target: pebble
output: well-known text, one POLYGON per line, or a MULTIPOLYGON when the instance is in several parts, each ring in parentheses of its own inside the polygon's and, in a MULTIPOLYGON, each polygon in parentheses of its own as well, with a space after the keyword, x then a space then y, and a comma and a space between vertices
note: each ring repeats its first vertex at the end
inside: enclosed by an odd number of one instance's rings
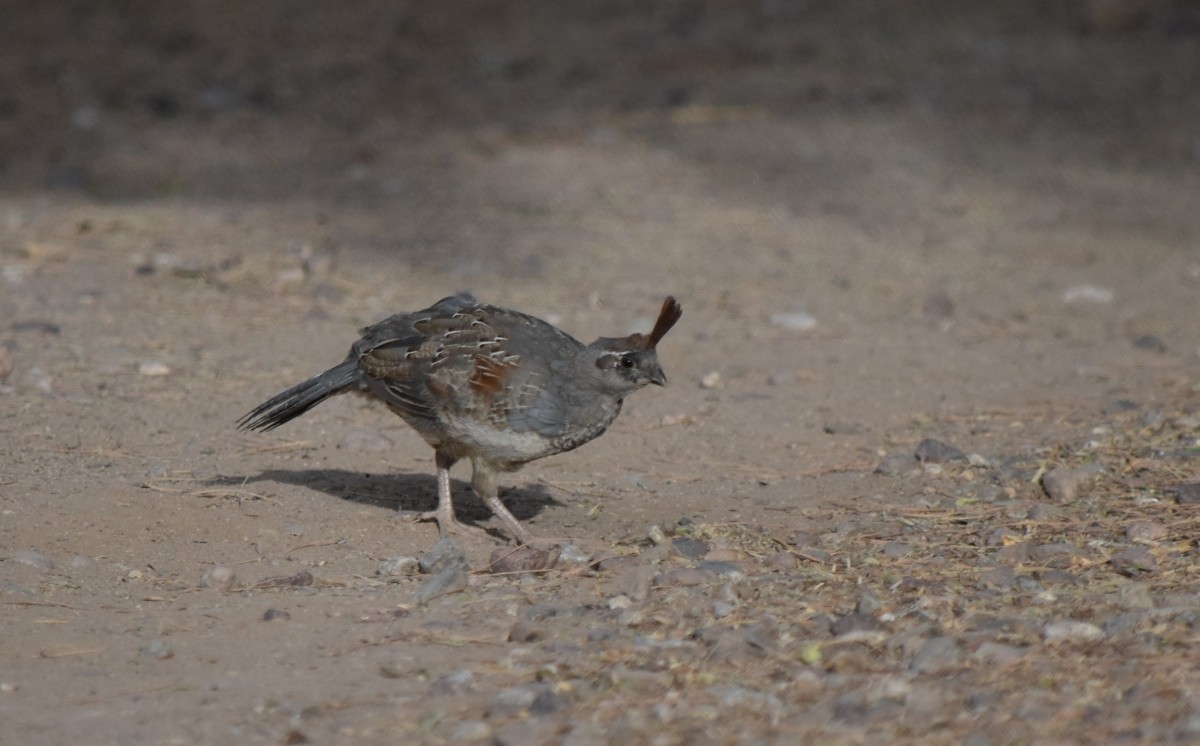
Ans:
POLYGON ((910 669, 919 673, 937 673, 953 667, 962 661, 963 651, 954 637, 941 636, 930 639, 917 651, 909 665, 910 669))
POLYGON ((286 611, 277 609, 269 609, 264 612, 262 621, 267 622, 287 621, 291 619, 290 613, 286 611))
POLYGON ((671 546, 672 552, 686 559, 699 559, 705 556, 709 551, 709 546, 702 541, 689 537, 675 537, 671 542, 671 546))
POLYGON ((881 555, 886 558, 893 559, 899 559, 907 556, 911 554, 913 550, 910 544, 903 542, 897 542, 893 541, 885 544, 881 551, 881 555))
POLYGON ((465 720, 455 725, 450 733, 449 742, 456 744, 461 743, 484 742, 490 743, 494 742, 494 731, 486 722, 475 720, 465 720))
POLYGON ((1015 572, 1011 567, 1003 566, 997 566, 984 571, 980 573, 979 581, 981 586, 985 588, 1004 589, 1012 587, 1016 582, 1016 576, 1015 572))
POLYGON ((855 612, 843 615, 834 620, 830 626, 831 634, 836 637, 842 637, 851 633, 861 631, 876 631, 881 629, 882 625, 874 615, 855 612))
POLYGON ((138 368, 138 374, 145 376, 165 376, 171 374, 171 368, 162 362, 156 361, 143 361, 138 368))
POLYGON ((706 560, 697 563, 696 569, 714 573, 718 575, 733 579, 741 578, 745 576, 743 569, 738 565, 732 562, 724 561, 717 561, 706 560))
POLYGON ((1080 468, 1056 467, 1045 473, 1042 478, 1042 486, 1047 495, 1052 499, 1059 502, 1073 502, 1082 496, 1083 488, 1091 483, 1105 469, 1097 463, 1089 466, 1080 468))
POLYGON ((12 372, 14 367, 14 358, 11 351, 5 345, 0 345, 0 383, 5 382, 12 372))
POLYGON ((1091 623, 1072 620, 1065 620, 1046 624, 1042 631, 1043 638, 1047 644, 1054 645, 1062 643, 1085 643, 1096 642, 1104 639, 1105 635, 1102 629, 1096 625, 1091 623))
POLYGON ((783 571, 795 569, 800 562, 792 552, 784 551, 778 551, 768 556, 764 561, 766 566, 774 570, 783 571))
POLYGON ((427 552, 418 558, 420 568, 424 573, 435 574, 448 567, 455 567, 467 570, 469 566, 465 552, 451 539, 443 537, 427 552))
POLYGON ((1153 555, 1146 548, 1138 546, 1125 549, 1113 555, 1109 561, 1117 572, 1127 576, 1134 576, 1153 571, 1157 563, 1153 555))
POLYGON ((541 574, 555 567, 559 557, 559 550, 556 546, 546 551, 529 546, 514 547, 500 547, 493 551, 489 558, 489 571, 493 573, 515 574, 528 573, 541 574))
POLYGON ((1116 593, 1118 602, 1121 607, 1128 610, 1148 610, 1154 608, 1155 604, 1148 585, 1140 582, 1131 582, 1120 587, 1116 593))
POLYGON ((769 318, 771 325, 782 328, 800 331, 809 331, 815 328, 818 324, 817 319, 813 315, 803 311, 773 313, 769 318))
POLYGON ((657 569, 651 565, 636 565, 621 570, 617 576, 611 580, 611 587, 615 589, 617 595, 624 595, 636 602, 644 600, 648 595, 652 583, 657 573, 657 569))
POLYGON ((415 575, 420 572, 420 565, 417 557, 405 556, 400 556, 386 559, 376 571, 376 575, 382 577, 402 577, 415 575))
POLYGON ((1167 345, 1159 338, 1152 334, 1143 334, 1134 338, 1132 341, 1133 346, 1138 349, 1160 353, 1166 353, 1168 350, 1167 345))
POLYGON ((1108 304, 1114 302, 1115 294, 1112 289, 1094 284, 1079 284, 1067 288, 1062 295, 1062 301, 1069 304, 1082 302, 1098 304, 1108 304))
POLYGON ((972 654, 972 658, 986 663, 1003 664, 1014 662, 1025 656, 1027 651, 1023 648, 989 640, 982 642, 972 654))
POLYGON ((722 384, 722 378, 720 372, 715 370, 705 373, 699 380, 700 388, 709 390, 719 388, 722 384))
POLYGON ((937 440, 928 438, 921 441, 915 449, 915 458, 922 463, 936 463, 941 464, 967 460, 967 455, 962 451, 937 440))
POLYGON ((54 567, 54 563, 44 554, 35 550, 27 549, 17 551, 12 555, 12 559, 17 562, 33 567, 42 571, 51 571, 54 567))
POLYGON ((254 584, 255 589, 264 589, 313 586, 315 580, 314 576, 308 571, 301 571, 292 575, 280 576, 271 576, 261 579, 254 584))
POLYGON ((174 653, 168 644, 161 640, 153 640, 143 645, 139 651, 142 656, 153 658, 159 660, 165 660, 173 657, 174 653))
POLYGON ((1169 494, 1173 495, 1177 503, 1183 505, 1187 505, 1200 504, 1200 483, 1180 483, 1166 487, 1164 491, 1169 494))
POLYGON ((875 468, 874 473, 882 475, 889 476, 908 473, 915 470, 917 464, 912 453, 905 451, 891 451, 883 457, 879 464, 875 468))
POLYGON ((509 717, 525 713, 536 714, 546 714, 544 713, 534 713, 535 704, 544 693, 549 692, 549 688, 544 685, 536 684, 526 684, 500 691, 493 699, 489 705, 485 717, 492 718, 509 717))
POLYGON ((206 570, 202 577, 200 583, 200 587, 223 591, 227 591, 231 590, 236 581, 236 574, 232 568, 224 566, 214 566, 206 570))
POLYGON ((855 609, 857 614, 872 616, 883 610, 884 604, 872 593, 867 592, 860 595, 856 603, 855 609))
POLYGON ((461 669, 440 677, 433 681, 428 688, 428 692, 431 696, 472 694, 477 691, 474 680, 474 673, 469 669, 461 669))
POLYGON ((378 431, 362 426, 350 426, 345 431, 339 443, 338 448, 352 452, 381 452, 389 450, 394 446, 393 441, 378 431))
POLYGON ((955 305, 952 299, 946 291, 942 289, 937 289, 930 292, 925 298, 922 304, 922 312, 927 317, 937 319, 949 319, 955 314, 955 305))
POLYGON ((1153 521, 1137 521, 1126 528, 1126 538, 1136 543, 1155 544, 1167 538, 1169 530, 1164 524, 1153 521))
POLYGON ((559 556, 560 562, 573 565, 586 565, 591 563, 593 559, 591 555, 586 552, 573 542, 562 547, 559 556))

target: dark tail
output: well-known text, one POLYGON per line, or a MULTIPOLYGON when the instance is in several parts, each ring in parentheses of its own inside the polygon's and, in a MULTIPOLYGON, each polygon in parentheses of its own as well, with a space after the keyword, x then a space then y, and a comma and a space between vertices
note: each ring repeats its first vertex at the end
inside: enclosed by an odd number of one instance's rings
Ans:
POLYGON ((303 414, 329 397, 343 392, 356 386, 362 375, 356 360, 347 360, 340 365, 290 388, 261 404, 238 421, 238 429, 269 431, 303 414))

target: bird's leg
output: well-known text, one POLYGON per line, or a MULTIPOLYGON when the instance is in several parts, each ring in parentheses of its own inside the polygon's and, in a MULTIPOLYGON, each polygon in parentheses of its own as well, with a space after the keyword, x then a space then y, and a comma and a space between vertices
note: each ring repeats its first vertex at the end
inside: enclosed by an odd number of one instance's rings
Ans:
POLYGON ((473 465, 472 488, 485 504, 504 524, 510 534, 519 544, 526 545, 530 543, 531 536, 518 520, 507 508, 499 498, 495 469, 477 459, 473 459, 473 465))
POLYGON ((453 505, 449 471, 457 460, 440 452, 435 452, 436 476, 438 495, 438 504, 436 510, 415 514, 414 521, 436 521, 442 538, 451 535, 476 534, 487 538, 487 532, 480 528, 464 525, 457 520, 453 505))
POLYGON ((432 517, 438 522, 439 532, 443 537, 451 533, 456 533, 459 525, 455 515, 452 499, 449 471, 455 462, 453 458, 444 455, 440 452, 436 452, 435 456, 437 489, 438 493, 438 505, 432 517))

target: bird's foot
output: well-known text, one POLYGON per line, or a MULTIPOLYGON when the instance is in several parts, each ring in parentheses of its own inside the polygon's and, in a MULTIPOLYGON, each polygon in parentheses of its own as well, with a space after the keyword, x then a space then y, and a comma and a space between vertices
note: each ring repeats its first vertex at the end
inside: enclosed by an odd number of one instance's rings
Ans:
POLYGON ((415 523, 422 522, 437 522, 440 536, 465 537, 494 540, 494 536, 481 527, 464 524, 452 517, 448 519, 436 509, 430 511, 405 513, 402 517, 409 522, 415 523))

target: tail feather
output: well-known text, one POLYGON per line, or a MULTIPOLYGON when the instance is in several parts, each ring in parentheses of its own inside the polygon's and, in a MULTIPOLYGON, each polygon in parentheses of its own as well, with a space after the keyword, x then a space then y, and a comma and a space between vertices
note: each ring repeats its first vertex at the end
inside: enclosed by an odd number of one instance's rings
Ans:
POLYGON ((239 430, 252 430, 269 431, 298 417, 326 399, 357 386, 362 374, 355 360, 348 360, 339 365, 290 388, 261 404, 238 421, 239 430))

